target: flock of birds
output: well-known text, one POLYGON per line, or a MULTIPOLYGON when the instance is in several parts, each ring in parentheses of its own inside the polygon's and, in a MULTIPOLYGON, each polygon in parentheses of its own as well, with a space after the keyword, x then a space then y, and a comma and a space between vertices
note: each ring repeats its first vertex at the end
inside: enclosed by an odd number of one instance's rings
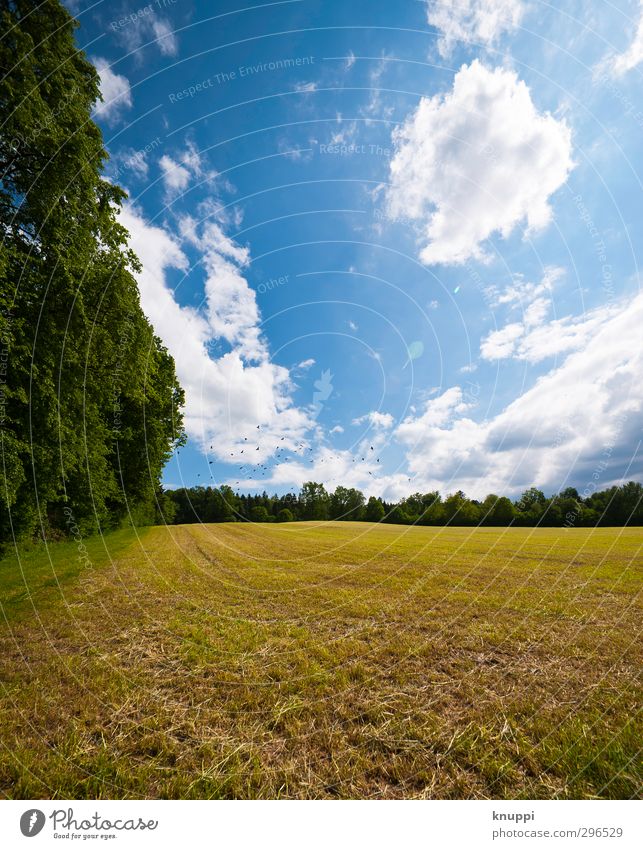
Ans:
MULTIPOLYGON (((237 451, 229 453, 230 458, 237 458, 236 462, 242 461, 236 471, 243 473, 243 479, 249 481, 265 477, 274 471, 274 466, 264 462, 251 462, 252 453, 261 451, 261 445, 253 446, 254 440, 250 440, 247 436, 243 436, 244 447, 237 451), (244 461, 240 459, 245 454, 244 461)), ((289 454, 298 455, 305 459, 307 454, 312 454, 314 449, 301 442, 297 443, 295 448, 290 449, 279 445, 287 439, 283 435, 274 448, 277 464, 290 462, 292 458, 289 454)), ((353 464, 367 463, 367 455, 352 459, 353 464)), ((326 459, 341 459, 340 455, 333 455, 332 458, 323 458, 319 460, 320 465, 324 463, 326 459)), ((316 460, 312 457, 308 457, 307 462, 312 465, 316 460)), ((368 469, 367 473, 370 477, 375 477, 372 470, 368 469)), ((235 483, 236 487, 242 484, 241 477, 235 483)), ((375 453, 375 446, 369 445, 370 451, 375 453)), ((211 470, 208 475, 214 482, 214 476, 211 470)), ((380 464, 380 457, 375 457, 376 464, 380 464)), ((257 425, 256 430, 261 432, 261 425, 257 425)), ((216 461, 208 460, 209 465, 213 465, 216 461)), ((200 479, 202 475, 198 473, 196 478, 200 479)), ((214 450, 211 444, 209 450, 214 450)), ((225 460, 230 463, 235 461, 225 460)))

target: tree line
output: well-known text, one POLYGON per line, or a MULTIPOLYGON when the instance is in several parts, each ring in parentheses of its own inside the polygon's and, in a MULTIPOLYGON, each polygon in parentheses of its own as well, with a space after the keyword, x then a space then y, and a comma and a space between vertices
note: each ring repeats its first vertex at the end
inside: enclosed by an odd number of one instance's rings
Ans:
POLYGON ((577 489, 570 487, 548 497, 539 489, 531 487, 515 500, 492 494, 481 500, 469 499, 461 490, 442 498, 439 492, 416 493, 398 502, 389 502, 373 496, 367 499, 358 489, 339 486, 330 494, 320 482, 306 482, 298 493, 279 495, 237 493, 228 486, 183 488, 165 491, 159 501, 161 521, 171 524, 248 521, 253 522, 281 522, 327 520, 381 522, 406 525, 509 526, 527 526, 582 527, 643 525, 643 485, 632 481, 620 486, 614 486, 582 498, 577 489))
POLYGON ((128 233, 118 222, 118 211, 125 198, 124 190, 101 176, 108 157, 100 130, 90 116, 100 96, 98 73, 74 42, 75 22, 58 0, 0 0, 0 463, 0 542, 23 536, 46 535, 114 528, 129 516, 137 522, 154 522, 161 470, 176 446, 184 440, 181 413, 184 395, 176 379, 174 362, 142 312, 135 276, 140 264, 128 246, 128 233))

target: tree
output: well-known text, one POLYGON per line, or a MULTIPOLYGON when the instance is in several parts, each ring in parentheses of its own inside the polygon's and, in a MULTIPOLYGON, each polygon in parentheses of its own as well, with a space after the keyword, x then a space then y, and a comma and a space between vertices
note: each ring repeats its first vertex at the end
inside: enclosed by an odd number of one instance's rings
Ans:
POLYGON ((322 483, 308 482, 302 486, 299 498, 301 507, 300 512, 303 519, 310 520, 323 520, 328 518, 329 508, 329 497, 322 483))
POLYGON ((535 487, 531 487, 523 493, 520 499, 516 504, 517 509, 524 512, 529 511, 533 506, 537 505, 543 508, 546 504, 547 500, 543 492, 535 487))
POLYGON ((437 491, 428 493, 424 496, 426 505, 423 516, 421 520, 421 524, 432 525, 440 525, 445 523, 445 512, 440 495, 437 491))
POLYGON ((416 522, 422 524, 439 524, 443 517, 443 512, 441 508, 441 498, 439 492, 435 491, 426 493, 415 493, 405 499, 401 503, 405 512, 416 522))
POLYGON ((516 520, 518 524, 526 526, 533 526, 538 524, 543 516, 547 508, 548 502, 543 492, 535 487, 532 487, 524 492, 520 499, 514 505, 516 520))
POLYGON ((447 524, 457 525, 474 525, 478 523, 480 519, 480 514, 479 510, 466 496, 462 491, 458 491, 447 498, 443 505, 445 520, 447 524))
POLYGON ((331 518, 343 520, 358 520, 361 516, 365 501, 363 494, 358 489, 338 486, 330 497, 329 510, 331 518))
POLYGON ((276 519, 280 522, 290 522, 294 521, 294 516, 290 509, 286 508, 282 508, 279 512, 276 519))
POLYGON ((480 516, 481 520, 485 525, 494 526, 505 526, 510 525, 514 517, 514 507, 511 501, 506 497, 499 497, 493 494, 489 494, 480 507, 480 516))
POLYGON ((643 486, 637 482, 630 481, 616 489, 605 508, 606 518, 606 523, 614 525, 643 525, 643 486))
POLYGON ((259 523, 269 521, 269 515, 267 510, 263 505, 258 505, 251 508, 250 515, 251 521, 259 523))
POLYGON ((47 533, 49 527, 66 529, 70 518, 83 532, 117 525, 129 514, 153 522, 162 467, 175 447, 184 441, 181 412, 183 393, 176 380, 174 363, 142 313, 134 274, 139 264, 127 245, 128 234, 116 219, 125 192, 101 176, 107 156, 99 129, 90 117, 99 94, 99 75, 73 41, 74 21, 58 0, 3 0, 0 6, 2 33, 0 44, 0 219, 3 240, 0 249, 0 331, 9 361, 3 395, 0 440, 4 481, 0 496, 0 540, 13 534, 47 533))
POLYGON ((176 502, 172 497, 170 492, 160 489, 157 495, 157 509, 155 519, 155 524, 176 524, 176 519, 178 510, 176 502))
POLYGON ((369 522, 379 522, 383 520, 385 515, 385 510, 381 500, 373 496, 372 495, 369 499, 364 512, 364 519, 369 522))
POLYGON ((409 524, 410 522, 409 517, 400 505, 396 505, 386 515, 384 520, 386 523, 399 524, 409 524))

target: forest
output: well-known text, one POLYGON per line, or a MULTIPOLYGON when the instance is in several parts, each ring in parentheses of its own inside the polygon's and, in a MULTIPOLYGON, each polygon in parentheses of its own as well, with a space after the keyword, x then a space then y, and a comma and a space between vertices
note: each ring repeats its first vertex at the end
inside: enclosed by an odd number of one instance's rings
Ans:
POLYGON ((362 521, 409 525, 493 526, 554 527, 638 526, 643 525, 643 485, 633 481, 620 486, 614 486, 583 497, 575 488, 569 487, 550 497, 533 487, 525 491, 519 499, 512 501, 508 497, 491 494, 481 501, 467 498, 461 490, 442 498, 439 492, 416 493, 394 504, 372 496, 368 500, 358 489, 339 486, 329 494, 322 483, 306 482, 297 494, 290 492, 283 495, 239 494, 227 486, 182 488, 164 491, 159 501, 163 521, 170 524, 247 521, 256 522, 277 522, 335 520, 362 521))
POLYGON ((125 191, 102 177, 107 155, 100 130, 90 116, 100 96, 98 72, 74 43, 75 22, 58 0, 2 0, 0 54, 0 221, 3 230, 0 251, 0 443, 3 482, 0 491, 0 542, 23 537, 68 535, 70 525, 87 533, 115 528, 129 516, 136 522, 153 522, 162 467, 184 438, 181 412, 183 393, 176 379, 174 362, 141 310, 135 276, 139 262, 128 247, 128 233, 118 222, 118 210, 125 198, 125 191))

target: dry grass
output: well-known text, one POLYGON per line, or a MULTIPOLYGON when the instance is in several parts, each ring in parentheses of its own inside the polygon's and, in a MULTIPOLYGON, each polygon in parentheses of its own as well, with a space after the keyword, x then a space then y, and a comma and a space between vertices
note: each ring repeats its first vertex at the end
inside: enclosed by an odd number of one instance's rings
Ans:
POLYGON ((543 798, 630 797, 640 794, 640 626, 641 530, 430 529, 345 523, 273 525, 223 525, 150 528, 139 535, 123 532, 87 542, 93 567, 78 568, 74 543, 36 549, 0 563, 2 614, 0 618, 0 793, 12 798, 157 797, 543 798))

